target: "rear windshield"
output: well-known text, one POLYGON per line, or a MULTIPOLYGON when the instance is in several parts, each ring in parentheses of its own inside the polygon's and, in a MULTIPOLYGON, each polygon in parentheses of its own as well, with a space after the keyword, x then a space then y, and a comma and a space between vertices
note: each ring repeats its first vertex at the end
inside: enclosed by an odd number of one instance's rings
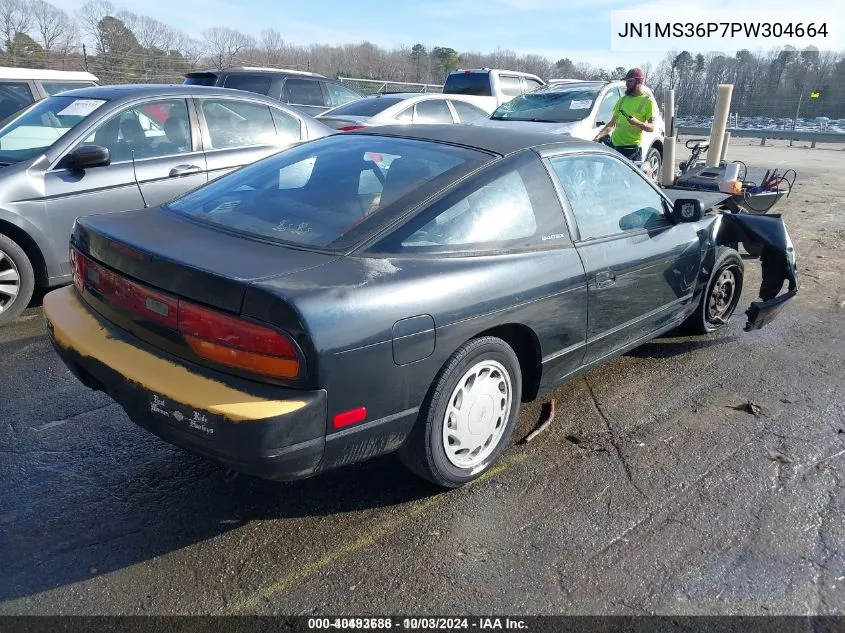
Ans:
POLYGON ((521 95, 498 107, 490 118, 494 120, 508 120, 554 122, 570 122, 582 120, 589 114, 598 95, 598 88, 588 88, 581 86, 561 84, 541 89, 521 95))
POLYGON ((214 86, 216 82, 216 76, 211 74, 203 74, 199 75, 187 75, 183 83, 189 85, 214 86))
POLYGON ((387 208, 403 210, 402 200, 421 187, 441 188, 490 159, 489 155, 476 151, 433 142, 366 135, 346 134, 330 136, 286 150, 234 172, 169 203, 168 208, 204 221, 255 235, 297 245, 333 250, 348 247, 352 239, 348 234, 355 228, 358 235, 383 222, 382 211, 387 208))
POLYGON ((459 94, 481 96, 491 96, 491 90, 489 73, 476 73, 478 72, 464 73, 451 73, 447 78, 443 90, 444 93, 453 94, 459 94))
POLYGON ((373 116, 378 114, 390 107, 404 100, 404 97, 392 96, 380 96, 360 99, 337 107, 327 114, 329 117, 337 115, 340 116, 373 116))

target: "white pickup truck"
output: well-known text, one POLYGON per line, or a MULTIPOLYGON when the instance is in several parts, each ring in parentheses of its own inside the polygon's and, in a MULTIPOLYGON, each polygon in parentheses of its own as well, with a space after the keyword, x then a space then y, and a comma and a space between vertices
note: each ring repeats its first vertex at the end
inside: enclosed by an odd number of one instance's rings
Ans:
POLYGON ((544 86, 545 82, 535 75, 518 71, 484 68, 478 69, 462 69, 451 72, 447 75, 443 90, 443 94, 456 94, 474 97, 477 101, 480 107, 492 110, 516 97, 544 86))

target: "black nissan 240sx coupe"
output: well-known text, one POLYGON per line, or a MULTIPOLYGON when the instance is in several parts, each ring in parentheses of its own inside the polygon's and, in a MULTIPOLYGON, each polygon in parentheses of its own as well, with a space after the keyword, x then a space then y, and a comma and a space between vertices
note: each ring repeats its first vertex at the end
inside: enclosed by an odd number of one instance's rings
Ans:
POLYGON ((424 125, 381 127, 309 141, 231 173, 159 207, 78 218, 71 240, 74 285, 46 295, 43 309, 53 343, 65 363, 86 386, 108 392, 138 424, 170 442, 240 471, 271 479, 297 479, 397 450, 409 469, 443 487, 457 487, 480 476, 497 462, 509 443, 520 403, 682 324, 702 334, 725 326, 741 298, 744 265, 735 248, 738 242, 763 244, 761 297, 749 307, 747 329, 763 326, 797 290, 794 252, 780 217, 708 213, 692 194, 673 200, 624 158, 601 145, 513 129, 424 125))

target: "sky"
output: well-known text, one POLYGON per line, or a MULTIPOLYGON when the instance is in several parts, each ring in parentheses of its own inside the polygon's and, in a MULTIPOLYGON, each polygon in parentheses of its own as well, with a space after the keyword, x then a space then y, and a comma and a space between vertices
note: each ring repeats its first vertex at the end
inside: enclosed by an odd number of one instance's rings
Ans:
MULTIPOLYGON (((490 53, 498 49, 509 49, 521 54, 534 53, 555 60, 565 58, 602 68, 629 67, 650 63, 655 66, 666 57, 667 50, 611 50, 611 11, 624 10, 647 16, 661 16, 667 20, 680 20, 684 14, 698 10, 716 11, 727 19, 737 10, 753 11, 762 20, 772 10, 782 10, 798 22, 815 15, 833 21, 834 0, 802 0, 799 10, 794 0, 766 0, 764 12, 758 3, 745 0, 642 0, 442 0, 322 0, 313 3, 287 0, 146 0, 142 3, 111 0, 116 7, 148 15, 197 37, 208 27, 227 26, 258 37, 264 28, 276 28, 287 42, 300 45, 357 43, 368 41, 386 48, 421 43, 430 49, 435 46, 451 47, 460 52, 490 53)), ((49 0, 69 13, 83 5, 83 0, 49 0)), ((837 32, 837 45, 845 46, 837 32)))

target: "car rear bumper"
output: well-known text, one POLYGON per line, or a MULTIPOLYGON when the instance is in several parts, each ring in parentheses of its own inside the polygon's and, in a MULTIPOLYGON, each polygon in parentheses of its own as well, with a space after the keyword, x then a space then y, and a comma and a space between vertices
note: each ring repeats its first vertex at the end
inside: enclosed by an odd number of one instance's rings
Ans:
POLYGON ((327 395, 324 390, 302 391, 261 384, 223 375, 160 352, 101 318, 81 300, 72 286, 46 294, 43 305, 44 316, 53 346, 63 361, 82 383, 90 388, 103 391, 120 404, 135 423, 173 444, 204 456, 235 470, 267 479, 282 480, 300 479, 315 474, 323 457, 325 445, 327 395))

